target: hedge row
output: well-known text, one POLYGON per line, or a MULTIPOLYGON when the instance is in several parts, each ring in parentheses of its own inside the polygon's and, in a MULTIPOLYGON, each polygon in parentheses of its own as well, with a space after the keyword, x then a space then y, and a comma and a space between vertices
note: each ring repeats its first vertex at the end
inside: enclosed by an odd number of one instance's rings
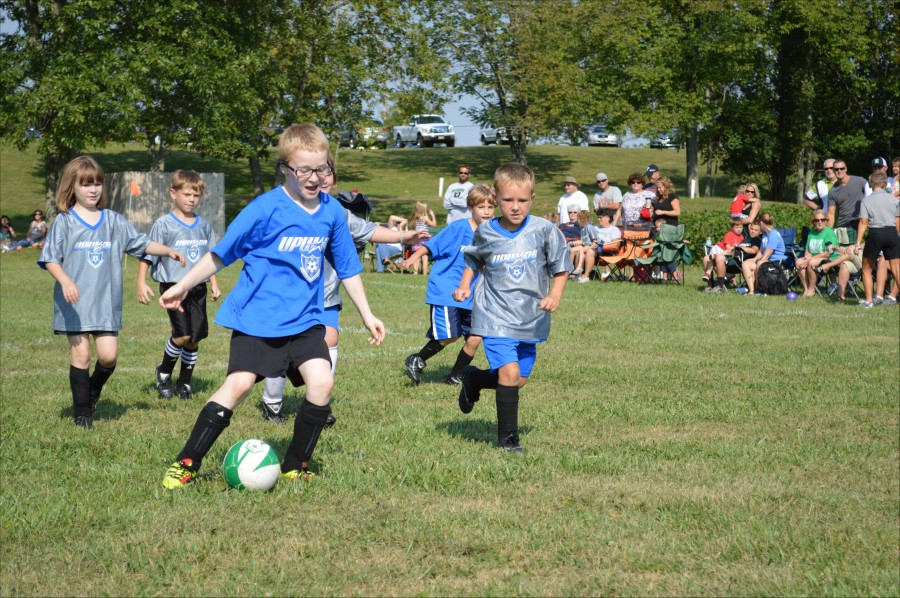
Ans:
MULTIPOLYGON (((685 225, 685 237, 690 243, 695 252, 701 250, 708 236, 715 243, 721 240, 730 227, 730 219, 726 208, 726 212, 720 211, 705 210, 697 212, 684 211, 678 221, 685 225)), ((804 205, 781 203, 769 203, 763 205, 759 213, 770 212, 773 216, 776 228, 796 228, 798 235, 803 226, 810 226, 811 210, 804 205)))

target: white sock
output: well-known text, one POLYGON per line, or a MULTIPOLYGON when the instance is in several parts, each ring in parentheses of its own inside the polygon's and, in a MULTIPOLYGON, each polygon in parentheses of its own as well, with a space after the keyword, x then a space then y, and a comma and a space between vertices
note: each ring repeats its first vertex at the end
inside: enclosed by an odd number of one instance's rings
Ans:
POLYGON ((263 402, 277 412, 283 400, 283 392, 286 382, 286 377, 278 377, 276 378, 266 378, 264 382, 263 402), (274 408, 277 405, 277 409, 274 408))
POLYGON ((333 347, 329 347, 329 351, 331 362, 331 370, 333 377, 335 371, 338 358, 338 345, 333 347))

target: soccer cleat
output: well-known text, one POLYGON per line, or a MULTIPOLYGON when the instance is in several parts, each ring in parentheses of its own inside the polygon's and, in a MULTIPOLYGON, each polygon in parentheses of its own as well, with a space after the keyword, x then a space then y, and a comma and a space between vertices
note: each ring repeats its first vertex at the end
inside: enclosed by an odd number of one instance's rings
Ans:
POLYGON ((156 368, 156 387, 160 398, 165 399, 171 399, 174 395, 174 386, 171 379, 171 375, 164 374, 160 371, 163 364, 159 364, 156 368))
POLYGON ((77 427, 82 427, 86 429, 92 429, 93 427, 92 417, 90 413, 82 415, 76 416, 75 415, 74 422, 77 427))
POLYGON ((169 490, 173 490, 183 487, 192 481, 195 477, 197 472, 193 467, 193 462, 191 458, 186 458, 179 461, 175 461, 167 470, 162 483, 163 487, 169 490))
POLYGON ((260 404, 264 420, 271 423, 282 424, 286 421, 286 419, 282 412, 283 402, 279 403, 278 410, 273 409, 264 402, 260 404))
POLYGON ((498 445, 501 450, 508 452, 512 452, 521 453, 526 451, 520 444, 518 433, 508 433, 499 437, 498 441, 498 445))
POLYGON ((299 469, 295 469, 287 472, 283 472, 280 474, 280 478, 286 481, 293 482, 300 480, 312 479, 316 475, 308 469, 307 465, 304 461, 299 469))
POLYGON ((462 413, 467 414, 473 410, 475 404, 480 398, 480 391, 471 387, 468 380, 471 372, 478 369, 473 366, 466 366, 463 370, 460 390, 458 398, 459 407, 462 413))
POLYGON ((187 384, 178 384, 175 391, 179 399, 186 401, 192 399, 192 393, 191 386, 187 384))
POLYGON ((326 419, 325 423, 325 427, 329 427, 333 426, 336 422, 336 417, 332 414, 334 413, 329 413, 329 414, 326 419))
POLYGON ((406 373, 416 386, 419 384, 421 378, 421 374, 426 365, 424 360, 416 354, 411 354, 405 359, 406 373))
POLYGON ((462 378, 461 374, 455 374, 451 373, 446 379, 445 382, 449 385, 462 385, 462 378))

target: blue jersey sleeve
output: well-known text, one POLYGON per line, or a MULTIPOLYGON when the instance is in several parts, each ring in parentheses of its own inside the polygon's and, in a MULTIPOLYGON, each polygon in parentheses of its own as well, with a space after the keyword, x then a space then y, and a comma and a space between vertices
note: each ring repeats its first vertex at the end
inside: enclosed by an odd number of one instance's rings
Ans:
POLYGON ((255 236, 258 231, 266 230, 266 224, 262 218, 262 213, 257 199, 242 210, 227 229, 225 234, 219 242, 211 249, 221 260, 227 266, 242 258, 253 248, 255 236))

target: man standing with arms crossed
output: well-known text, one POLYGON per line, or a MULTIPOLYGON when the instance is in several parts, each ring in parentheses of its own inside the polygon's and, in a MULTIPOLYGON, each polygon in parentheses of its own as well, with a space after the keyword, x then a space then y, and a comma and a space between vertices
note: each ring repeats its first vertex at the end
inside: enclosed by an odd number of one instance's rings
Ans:
POLYGON ((474 185, 469 181, 471 170, 466 164, 461 164, 458 168, 458 173, 459 181, 448 186, 444 196, 443 207, 448 210, 447 225, 459 219, 469 218, 471 214, 468 209, 467 202, 468 193, 474 185))

